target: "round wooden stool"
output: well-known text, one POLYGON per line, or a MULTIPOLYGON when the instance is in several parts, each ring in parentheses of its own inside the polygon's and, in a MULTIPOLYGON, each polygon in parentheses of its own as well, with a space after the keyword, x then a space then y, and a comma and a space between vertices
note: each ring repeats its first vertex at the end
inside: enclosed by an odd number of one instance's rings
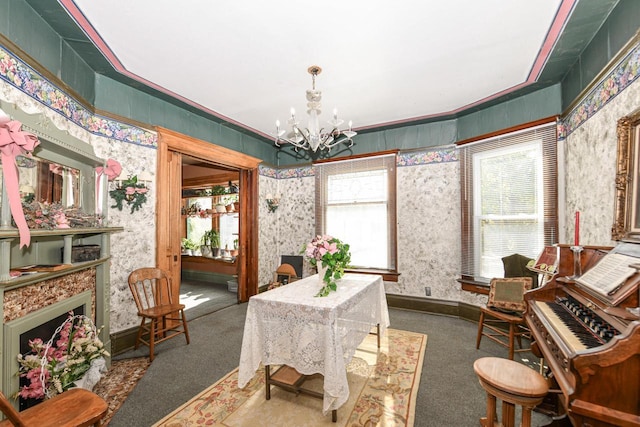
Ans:
POLYGON ((479 379, 481 386, 487 391, 487 411, 486 418, 481 418, 480 422, 482 427, 492 427, 496 426, 509 427, 515 427, 515 405, 522 405, 522 427, 531 427, 531 410, 543 400, 548 391, 547 381, 536 371, 520 363, 511 360, 494 357, 485 357, 474 361, 474 370, 479 379), (502 424, 496 424, 496 398, 502 399, 502 424))

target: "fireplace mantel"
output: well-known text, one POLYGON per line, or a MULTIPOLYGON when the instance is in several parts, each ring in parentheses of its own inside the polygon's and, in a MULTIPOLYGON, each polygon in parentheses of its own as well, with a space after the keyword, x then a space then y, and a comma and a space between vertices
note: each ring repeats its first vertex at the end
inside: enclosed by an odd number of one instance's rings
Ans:
MULTIPOLYGON (((0 200, 0 313, 3 319, 3 326, 0 330, 0 342, 3 348, 0 366, 0 385, 4 394, 11 397, 17 390, 16 374, 18 367, 15 348, 16 332, 36 325, 36 323, 51 319, 77 304, 77 299, 81 298, 96 325, 101 329, 99 336, 107 351, 111 352, 110 331, 110 238, 113 233, 123 231, 123 227, 70 228, 49 230, 31 229, 31 244, 23 249, 19 247, 20 237, 17 229, 11 225, 11 216, 5 187, 0 200), (89 261, 73 262, 71 249, 77 245, 96 245, 100 248, 98 257, 89 261), (62 269, 12 277, 11 271, 32 264, 65 264, 62 269)), ((108 224, 107 211, 107 183, 106 176, 96 177, 95 167, 106 167, 106 161, 95 156, 91 145, 55 128, 47 117, 41 114, 29 115, 1 100, 0 107, 11 114, 13 119, 22 122, 24 130, 35 133, 41 142, 40 148, 33 154, 54 163, 71 167, 78 171, 79 188, 78 201, 83 212, 90 215, 102 212, 102 224, 108 224)))

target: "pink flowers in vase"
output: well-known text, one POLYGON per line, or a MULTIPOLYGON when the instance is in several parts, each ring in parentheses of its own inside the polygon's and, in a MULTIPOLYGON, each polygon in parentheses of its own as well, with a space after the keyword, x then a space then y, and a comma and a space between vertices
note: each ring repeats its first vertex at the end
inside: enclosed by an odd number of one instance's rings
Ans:
POLYGON ((335 291, 337 288, 336 280, 340 279, 344 274, 344 268, 348 266, 350 261, 350 246, 344 243, 338 239, 329 235, 317 235, 314 239, 302 248, 305 256, 312 266, 319 266, 326 267, 327 271, 322 279, 326 284, 318 293, 316 296, 327 296, 331 291, 335 291))

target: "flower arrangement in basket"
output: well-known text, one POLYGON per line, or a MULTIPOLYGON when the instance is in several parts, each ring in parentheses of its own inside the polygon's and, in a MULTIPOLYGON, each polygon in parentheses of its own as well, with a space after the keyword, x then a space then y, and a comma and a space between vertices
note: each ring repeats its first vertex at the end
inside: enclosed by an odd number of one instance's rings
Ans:
POLYGON ((106 369, 104 357, 109 355, 98 336, 100 331, 96 329, 91 319, 83 315, 75 315, 71 311, 68 317, 57 329, 49 341, 45 344, 39 337, 28 342, 32 352, 24 355, 18 353, 19 377, 27 379, 28 385, 23 386, 15 397, 38 399, 50 398, 73 387, 80 386, 79 381, 92 370, 96 370, 104 372, 106 369))
POLYGON ((344 269, 349 265, 351 255, 349 250, 350 246, 336 238, 328 235, 318 235, 303 247, 303 253, 312 266, 317 267, 322 280, 325 285, 316 295, 322 297, 329 295, 329 292, 337 290, 337 285, 336 281, 344 276, 344 269), (325 267, 326 271, 322 272, 325 267))

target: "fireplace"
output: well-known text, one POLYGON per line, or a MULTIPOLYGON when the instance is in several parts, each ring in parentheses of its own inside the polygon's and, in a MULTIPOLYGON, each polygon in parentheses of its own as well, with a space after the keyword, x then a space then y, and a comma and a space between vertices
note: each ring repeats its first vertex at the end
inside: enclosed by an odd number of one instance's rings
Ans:
MULTIPOLYGON (((66 311, 60 315, 34 327, 27 331, 19 334, 19 352, 24 355, 31 352, 29 342, 39 337, 45 344, 53 337, 57 330, 65 321, 69 317, 69 312, 73 312, 74 315, 84 315, 87 306, 86 302, 69 311, 66 311)), ((39 403, 42 400, 18 397, 19 410, 21 411, 39 403)), ((25 378, 19 378, 19 388, 28 385, 29 381, 25 378)), ((59 332, 51 344, 55 345, 55 340, 59 338, 59 332)), ((53 312, 57 312, 59 307, 53 307, 53 312)), ((90 316, 87 312, 89 318, 90 316)))
MULTIPOLYGON (((2 388, 5 395, 9 398, 19 390, 19 384, 17 354, 26 351, 20 344, 34 337, 40 337, 46 342, 51 336, 53 332, 32 331, 36 328, 61 318, 57 325, 53 325, 54 331, 64 320, 70 310, 82 313, 95 320, 96 282, 95 269, 90 268, 53 279, 32 284, 9 291, 4 291, 3 305, 4 323, 2 331, 3 352, 2 357, 2 388)), ((11 400, 15 407, 19 407, 18 400, 11 400)))

